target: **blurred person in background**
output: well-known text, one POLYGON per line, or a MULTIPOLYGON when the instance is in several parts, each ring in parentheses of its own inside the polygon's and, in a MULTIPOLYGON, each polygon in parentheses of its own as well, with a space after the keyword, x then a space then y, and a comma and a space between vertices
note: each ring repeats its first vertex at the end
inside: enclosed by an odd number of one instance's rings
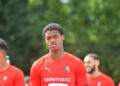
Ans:
POLYGON ((84 64, 86 69, 88 81, 88 86, 115 86, 113 81, 112 78, 111 78, 103 73, 99 71, 100 60, 99 59, 97 54, 91 53, 87 55, 86 55, 84 59, 84 64))
POLYGON ((14 66, 10 65, 6 60, 6 56, 8 51, 8 47, 6 42, 2 39, 0 37, 0 86, 25 86, 24 75, 22 71, 14 66))
POLYGON ((83 62, 78 58, 69 53, 65 52, 63 46, 63 42, 64 38, 63 29, 61 25, 55 23, 51 23, 51 24, 46 25, 44 29, 43 28, 43 32, 45 39, 45 41, 49 49, 49 53, 45 55, 34 63, 31 69, 30 75, 30 79, 29 86, 88 86, 87 84, 87 80, 85 68, 83 62))

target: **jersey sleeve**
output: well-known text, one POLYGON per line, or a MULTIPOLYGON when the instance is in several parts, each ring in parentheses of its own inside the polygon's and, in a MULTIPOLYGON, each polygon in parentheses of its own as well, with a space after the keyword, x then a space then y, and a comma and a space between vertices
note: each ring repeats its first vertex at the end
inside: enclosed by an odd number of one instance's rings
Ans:
POLYGON ((115 86, 114 82, 110 77, 109 80, 107 82, 106 86, 115 86))
POLYGON ((40 78, 40 74, 37 67, 37 64, 33 64, 33 65, 30 72, 30 77, 29 86, 41 86, 40 83, 41 85, 40 81, 41 82, 40 78))
POLYGON ((82 61, 81 61, 79 62, 78 63, 77 67, 76 71, 77 69, 76 74, 76 80, 77 86, 88 86, 87 83, 88 85, 87 81, 87 77, 84 65, 82 61))
POLYGON ((23 73, 21 70, 18 70, 15 77, 15 86, 25 86, 24 74, 23 73))

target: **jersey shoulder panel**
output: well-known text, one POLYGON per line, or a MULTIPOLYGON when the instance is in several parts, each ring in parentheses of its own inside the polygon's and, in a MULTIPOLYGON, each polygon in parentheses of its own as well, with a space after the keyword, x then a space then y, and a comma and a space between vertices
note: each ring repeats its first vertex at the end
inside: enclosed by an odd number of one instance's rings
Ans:
POLYGON ((105 80, 110 81, 113 79, 107 75, 103 73, 101 73, 101 78, 102 76, 105 80))
POLYGON ((73 55, 69 53, 67 53, 67 55, 70 61, 76 63, 74 64, 78 64, 83 63, 81 59, 76 56, 73 55))
POLYGON ((109 84, 109 86, 115 86, 114 83, 113 79, 107 75, 103 73, 102 73, 101 77, 104 77, 100 79, 105 80, 103 81, 107 83, 105 84, 109 84))
POLYGON ((47 61, 48 55, 49 54, 47 54, 43 56, 37 60, 33 63, 32 68, 33 68, 37 69, 42 70, 42 69, 44 66, 46 59, 47 61))
POLYGON ((23 71, 22 70, 12 65, 10 65, 9 71, 12 71, 14 73, 19 71, 23 71))

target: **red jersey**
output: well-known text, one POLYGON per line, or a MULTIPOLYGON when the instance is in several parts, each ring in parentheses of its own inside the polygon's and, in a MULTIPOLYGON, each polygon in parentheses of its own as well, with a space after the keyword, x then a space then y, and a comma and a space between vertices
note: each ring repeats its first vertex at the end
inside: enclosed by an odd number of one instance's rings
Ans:
POLYGON ((89 76, 88 74, 88 86, 115 86, 113 80, 108 76, 102 73, 97 77, 93 77, 95 78, 89 76))
POLYGON ((36 62, 33 65, 31 69, 30 75, 30 79, 29 86, 82 86, 87 85, 87 80, 86 73, 84 65, 82 61, 76 57, 68 53, 66 53, 64 57, 60 60, 54 61, 56 60, 52 60, 50 56, 49 55, 49 54, 46 55, 41 58, 36 62))
POLYGON ((0 72, 0 86, 25 86, 24 76, 22 71, 19 69, 11 65, 5 70, 0 72))

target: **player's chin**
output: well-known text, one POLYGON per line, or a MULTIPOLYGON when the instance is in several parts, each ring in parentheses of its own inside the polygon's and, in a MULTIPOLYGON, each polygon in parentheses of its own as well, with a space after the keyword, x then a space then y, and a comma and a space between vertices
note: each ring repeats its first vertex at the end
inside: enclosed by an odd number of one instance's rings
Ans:
POLYGON ((50 50, 54 52, 58 50, 55 48, 50 48, 50 50))

